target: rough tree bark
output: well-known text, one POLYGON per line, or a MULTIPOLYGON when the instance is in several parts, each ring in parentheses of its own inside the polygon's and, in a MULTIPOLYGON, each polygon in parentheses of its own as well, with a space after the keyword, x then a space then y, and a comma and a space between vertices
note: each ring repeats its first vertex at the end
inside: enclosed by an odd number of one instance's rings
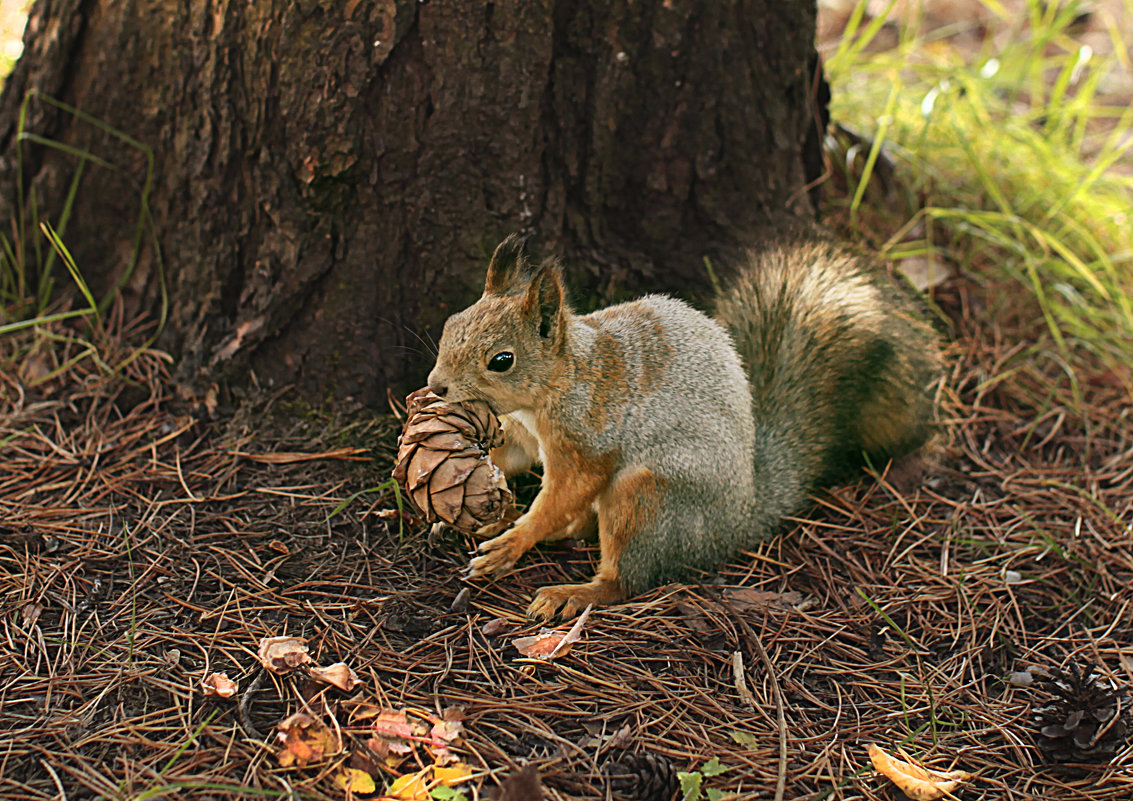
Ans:
POLYGON ((814 0, 343 0, 175 2, 171 0, 38 0, 31 11, 24 54, 0 97, 0 221, 14 217, 17 168, 44 218, 56 220, 78 161, 73 154, 16 138, 19 109, 32 90, 57 98, 153 149, 155 169, 148 205, 159 248, 144 244, 136 270, 129 272, 146 157, 99 127, 33 96, 23 130, 93 153, 119 169, 87 164, 66 238, 88 280, 102 293, 119 283, 132 307, 153 310, 160 300, 159 252, 171 304, 162 344, 180 357, 183 376, 255 373, 260 380, 291 381, 314 398, 353 396, 370 403, 420 384, 430 358, 425 343, 448 314, 478 296, 485 258, 499 237, 516 230, 532 230, 545 250, 561 253, 584 303, 647 290, 692 291, 706 284, 702 259, 813 217, 805 187, 816 144, 811 81, 814 0))

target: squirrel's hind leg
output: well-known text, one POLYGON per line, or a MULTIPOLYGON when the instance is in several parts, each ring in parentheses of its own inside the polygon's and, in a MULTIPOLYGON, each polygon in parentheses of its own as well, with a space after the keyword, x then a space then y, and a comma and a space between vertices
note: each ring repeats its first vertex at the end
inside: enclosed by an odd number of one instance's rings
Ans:
POLYGON ((625 595, 620 578, 618 564, 626 545, 653 524, 662 499, 662 481, 646 467, 621 473, 603 492, 598 499, 598 531, 600 547, 600 563, 594 579, 587 583, 548 586, 538 590, 528 610, 528 616, 548 620, 558 614, 567 617, 577 614, 590 604, 603 605, 623 599, 625 595))

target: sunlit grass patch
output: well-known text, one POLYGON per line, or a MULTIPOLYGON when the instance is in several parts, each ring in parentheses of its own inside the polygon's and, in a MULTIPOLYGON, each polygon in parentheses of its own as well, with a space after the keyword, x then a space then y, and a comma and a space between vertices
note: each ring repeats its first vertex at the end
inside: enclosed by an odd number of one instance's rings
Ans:
POLYGON ((0 86, 2 86, 4 78, 10 73, 23 50, 22 36, 30 3, 26 3, 21 0, 9 0, 0 4, 0 86))
POLYGON ((978 51, 950 46, 947 30, 923 31, 915 14, 906 14, 895 46, 881 52, 866 52, 886 20, 883 14, 867 22, 861 5, 849 20, 843 40, 826 64, 834 90, 833 118, 865 132, 867 144, 859 154, 846 201, 851 224, 886 255, 898 259, 913 253, 950 263, 991 284, 1008 275, 1033 298, 1055 345, 1073 365, 1085 353, 1119 369, 1125 382, 1130 381, 1125 369, 1133 360, 1133 220, 1133 107, 1107 95, 1110 86, 1126 82, 1131 70, 1125 45, 1114 30, 1112 54, 1103 56, 1074 38, 1073 27, 1080 19, 1076 6, 1026 1, 1024 18, 991 0, 983 4, 1011 35, 986 38, 978 51), (905 193, 887 230, 879 231, 862 224, 871 196, 867 189, 878 177, 880 147, 894 160, 905 193))

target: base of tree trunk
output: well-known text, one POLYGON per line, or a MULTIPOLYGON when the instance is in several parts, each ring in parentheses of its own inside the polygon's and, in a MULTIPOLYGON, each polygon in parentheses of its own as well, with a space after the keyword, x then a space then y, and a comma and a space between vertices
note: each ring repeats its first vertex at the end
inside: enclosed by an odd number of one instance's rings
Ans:
POLYGON ((115 170, 87 160, 64 239, 98 294, 120 288, 132 308, 156 311, 168 292, 168 320, 160 343, 177 355, 184 378, 292 382, 313 400, 351 397, 372 404, 422 384, 442 320, 478 296, 488 255, 501 237, 518 229, 536 234, 536 248, 561 256, 581 307, 651 290, 702 296, 708 283, 704 257, 725 271, 729 253, 814 219, 806 185, 814 176, 819 128, 814 111, 814 4, 801 0, 767 3, 670 0, 639 2, 468 2, 369 0, 332 3, 39 0, 31 12, 24 54, 0 98, 0 218, 16 218, 20 167, 25 202, 34 190, 39 216, 58 225, 81 151, 113 164, 115 170), (29 100, 23 132, 67 145, 67 151, 17 138, 21 105, 33 89, 83 111, 84 119, 39 98, 29 100), (152 184, 146 192, 147 152, 107 129, 129 136, 153 154, 152 184), (145 235, 134 253, 145 193, 145 235))

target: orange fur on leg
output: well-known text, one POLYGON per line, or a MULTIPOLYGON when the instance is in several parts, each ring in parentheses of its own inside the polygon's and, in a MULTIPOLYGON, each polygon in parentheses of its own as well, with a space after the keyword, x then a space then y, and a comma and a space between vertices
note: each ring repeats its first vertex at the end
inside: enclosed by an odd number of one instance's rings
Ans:
POLYGON ((624 597, 619 579, 618 562, 625 545, 654 522, 661 499, 662 482, 648 469, 640 468, 615 480, 599 497, 598 520, 599 524, 600 562, 595 578, 588 583, 573 585, 557 585, 539 589, 527 613, 533 617, 548 619, 559 613, 565 616, 576 614, 590 604, 602 605, 614 602, 624 597))
POLYGON ((518 519, 512 529, 479 545, 478 554, 470 563, 469 575, 476 578, 509 570, 521 556, 537 543, 567 535, 576 521, 589 515, 591 506, 604 487, 608 486, 613 466, 612 458, 587 458, 577 447, 564 441, 555 443, 553 451, 559 458, 545 466, 542 488, 528 512, 518 519))

